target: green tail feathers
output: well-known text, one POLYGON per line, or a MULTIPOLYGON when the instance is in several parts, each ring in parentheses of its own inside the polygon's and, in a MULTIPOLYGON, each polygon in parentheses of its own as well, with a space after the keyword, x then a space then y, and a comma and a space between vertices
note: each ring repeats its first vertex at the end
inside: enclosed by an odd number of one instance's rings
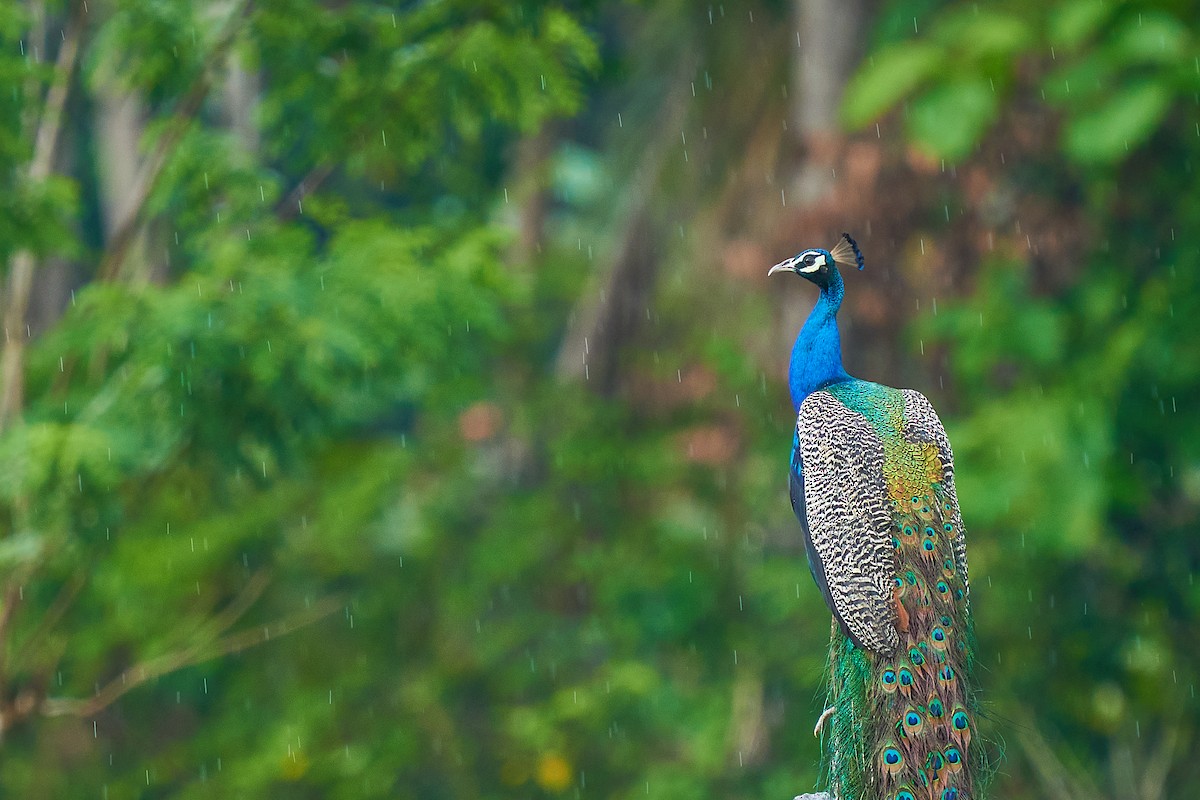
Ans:
POLYGON ((974 646, 967 586, 953 553, 953 538, 959 533, 941 512, 946 505, 939 485, 934 484, 927 495, 894 500, 897 622, 901 645, 890 656, 860 648, 835 624, 830 653, 827 707, 832 709, 826 729, 826 767, 831 790, 839 800, 977 800, 981 795, 986 760, 976 730, 978 703, 974 693, 974 646))
POLYGON ((966 688, 969 666, 951 682, 931 681, 894 659, 885 658, 856 647, 844 633, 835 629, 831 650, 827 706, 833 710, 825 727, 827 780, 835 798, 846 800, 978 800, 988 770, 982 744, 975 734, 979 706, 966 688), (901 683, 904 673, 913 676, 906 692, 901 683))

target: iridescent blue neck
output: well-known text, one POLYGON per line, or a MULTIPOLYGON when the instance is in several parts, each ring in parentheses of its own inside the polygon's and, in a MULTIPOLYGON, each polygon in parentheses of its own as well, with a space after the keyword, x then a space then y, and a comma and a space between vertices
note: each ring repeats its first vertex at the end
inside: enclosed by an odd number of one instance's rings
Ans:
POLYGON ((789 374, 789 389, 796 410, 809 394, 826 386, 851 379, 842 366, 840 337, 835 317, 844 297, 844 285, 839 273, 833 268, 828 285, 823 288, 816 304, 805 323, 796 340, 792 353, 789 374))

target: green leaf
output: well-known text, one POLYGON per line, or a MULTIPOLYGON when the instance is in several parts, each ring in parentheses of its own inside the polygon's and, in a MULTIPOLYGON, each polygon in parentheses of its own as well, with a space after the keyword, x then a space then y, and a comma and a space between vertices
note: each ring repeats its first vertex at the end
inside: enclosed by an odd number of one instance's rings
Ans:
POLYGON ((911 103, 908 124, 909 134, 931 154, 951 160, 958 160, 969 154, 997 113, 997 99, 989 81, 981 76, 969 76, 938 85, 911 103))
POLYGON ((1107 58, 1097 53, 1091 53, 1048 75, 1042 80, 1041 87, 1047 100, 1053 103, 1072 104, 1090 100, 1110 86, 1117 67, 1111 58, 1107 58))
POLYGON ((962 52, 971 60, 979 60, 996 57, 1011 57, 1034 43, 1034 35, 1029 25, 1017 15, 994 10, 983 10, 976 6, 939 18, 933 35, 949 48, 962 52))
POLYGON ((1093 163, 1114 162, 1122 157, 1152 134, 1170 107, 1172 94, 1167 86, 1160 82, 1147 81, 1123 88, 1102 105, 1071 120, 1064 133, 1064 147, 1069 155, 1082 162, 1093 163))
POLYGON ((862 127, 886 112, 942 68, 946 56, 940 46, 923 42, 907 42, 885 48, 869 60, 868 64, 853 77, 847 87, 842 108, 842 118, 852 128, 862 127))
POLYGON ((1189 44, 1189 34, 1187 28, 1177 18, 1165 13, 1145 13, 1125 21, 1113 38, 1113 56, 1126 62, 1159 63, 1172 64, 1185 57, 1189 44))
POLYGON ((1047 28, 1047 39, 1052 46, 1070 50, 1078 47, 1087 39, 1092 36, 1109 17, 1114 6, 1104 0, 1077 0, 1057 5, 1051 12, 1047 28))

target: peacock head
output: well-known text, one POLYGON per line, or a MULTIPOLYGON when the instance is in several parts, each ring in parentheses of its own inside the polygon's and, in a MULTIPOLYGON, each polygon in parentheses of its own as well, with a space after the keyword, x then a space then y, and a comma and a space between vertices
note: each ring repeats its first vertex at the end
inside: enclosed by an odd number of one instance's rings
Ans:
POLYGON ((832 250, 817 248, 805 250, 790 258, 773 266, 769 271, 768 275, 789 271, 809 280, 824 290, 841 277, 837 273, 837 264, 846 265, 855 262, 860 270, 865 266, 861 252, 853 238, 847 233, 843 233, 842 238, 832 250))

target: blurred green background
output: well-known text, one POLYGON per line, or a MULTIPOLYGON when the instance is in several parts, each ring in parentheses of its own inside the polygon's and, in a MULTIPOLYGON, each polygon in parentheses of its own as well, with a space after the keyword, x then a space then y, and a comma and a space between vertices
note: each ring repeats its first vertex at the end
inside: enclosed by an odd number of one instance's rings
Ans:
POLYGON ((1198 517, 1200 510, 1200 191, 1200 3, 1179 1, 753 0, 746 2, 381 2, 329 0, 24 0, 0 5, 0 254, 4 334, 0 378, 0 794, 9 798, 744 798, 784 800, 815 787, 828 614, 810 578, 785 489, 792 420, 784 379, 791 342, 814 298, 807 283, 765 277, 770 264, 850 230, 865 250, 867 270, 849 276, 843 326, 847 368, 858 376, 922 390, 940 411, 956 449, 990 734, 1004 749, 995 798, 1182 798, 1200 796, 1198 517))

